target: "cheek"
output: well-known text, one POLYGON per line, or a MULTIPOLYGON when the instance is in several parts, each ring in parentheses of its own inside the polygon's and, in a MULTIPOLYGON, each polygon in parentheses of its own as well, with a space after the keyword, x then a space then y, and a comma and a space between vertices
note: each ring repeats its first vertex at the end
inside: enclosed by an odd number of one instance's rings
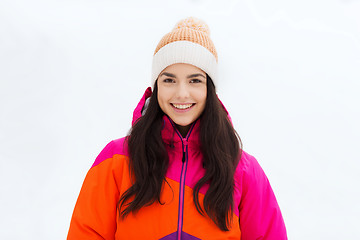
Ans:
POLYGON ((207 96, 207 93, 206 88, 204 89, 199 89, 195 95, 197 99, 198 103, 205 104, 207 96))
POLYGON ((169 100, 169 91, 166 91, 161 87, 158 88, 158 95, 157 93, 158 102, 160 107, 164 112, 164 106, 165 108, 166 104, 169 100))
POLYGON ((160 108, 164 111, 164 106, 162 98, 162 96, 158 94, 157 97, 158 103, 160 108))

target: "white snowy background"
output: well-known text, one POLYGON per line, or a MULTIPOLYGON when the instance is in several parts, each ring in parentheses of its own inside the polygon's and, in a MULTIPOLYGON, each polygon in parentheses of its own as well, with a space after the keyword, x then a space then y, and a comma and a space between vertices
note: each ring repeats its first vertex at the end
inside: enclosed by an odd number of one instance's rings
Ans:
POLYGON ((358 227, 360 222, 360 167, 359 148, 360 126, 360 0, 304 0, 300 1, 268 0, 151 0, 124 1, 96 0, 32 0, 0 0, 0 239, 65 239, 75 203, 85 176, 96 157, 108 142, 124 136, 129 131, 133 110, 150 80, 152 55, 160 38, 172 29, 176 22, 188 16, 194 16, 205 20, 210 27, 212 38, 219 54, 220 80, 218 95, 228 109, 243 143, 244 150, 257 158, 269 178, 283 214, 289 238, 293 240, 314 239, 359 239, 358 227))

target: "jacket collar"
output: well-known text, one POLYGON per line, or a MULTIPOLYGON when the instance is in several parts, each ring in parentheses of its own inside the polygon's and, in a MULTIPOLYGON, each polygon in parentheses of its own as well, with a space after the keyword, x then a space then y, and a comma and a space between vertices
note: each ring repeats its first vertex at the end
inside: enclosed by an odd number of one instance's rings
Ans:
POLYGON ((146 100, 152 95, 152 92, 151 87, 148 87, 145 91, 143 95, 133 112, 132 125, 142 116, 142 111, 145 105, 146 100))

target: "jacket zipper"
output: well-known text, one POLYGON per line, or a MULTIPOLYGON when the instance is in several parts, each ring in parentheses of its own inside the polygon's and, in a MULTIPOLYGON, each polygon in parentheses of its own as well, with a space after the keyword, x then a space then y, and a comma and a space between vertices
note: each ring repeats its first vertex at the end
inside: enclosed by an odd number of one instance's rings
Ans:
POLYGON ((187 163, 188 163, 187 158, 188 157, 187 150, 187 139, 182 139, 183 147, 182 167, 180 179, 179 194, 179 201, 178 220, 178 228, 177 239, 180 240, 181 240, 182 231, 183 221, 183 217, 184 199, 185 181, 186 177, 187 163))
POLYGON ((184 201, 185 181, 186 177, 186 173, 188 161, 188 139, 196 121, 194 122, 188 132, 186 137, 184 139, 181 135, 172 122, 172 121, 169 117, 169 120, 178 136, 179 136, 182 142, 182 148, 183 152, 182 161, 182 166, 180 178, 179 191, 179 198, 178 219, 177 240, 181 240, 182 234, 183 221, 184 201))

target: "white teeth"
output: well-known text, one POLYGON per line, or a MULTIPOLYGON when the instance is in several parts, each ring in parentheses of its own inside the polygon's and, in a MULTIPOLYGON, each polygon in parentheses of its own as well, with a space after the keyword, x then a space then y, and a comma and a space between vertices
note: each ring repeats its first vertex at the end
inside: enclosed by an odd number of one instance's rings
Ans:
POLYGON ((175 108, 180 109, 185 109, 189 108, 194 104, 172 104, 175 108))

